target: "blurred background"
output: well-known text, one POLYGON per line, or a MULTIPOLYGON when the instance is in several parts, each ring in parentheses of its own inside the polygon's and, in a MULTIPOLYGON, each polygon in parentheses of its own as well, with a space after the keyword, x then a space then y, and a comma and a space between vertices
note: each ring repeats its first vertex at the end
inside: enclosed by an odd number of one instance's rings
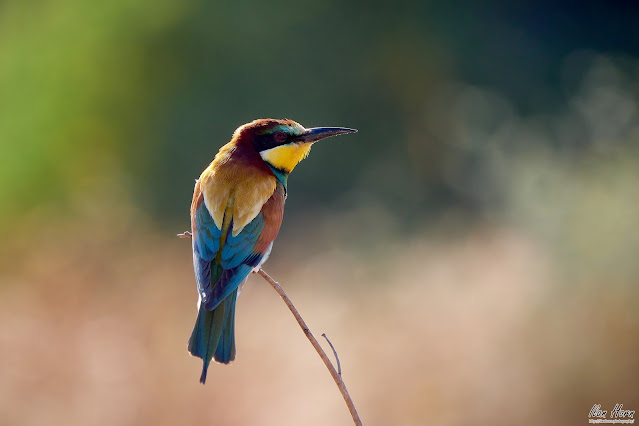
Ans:
POLYGON ((206 386, 198 384, 201 362, 188 356, 185 348, 197 312, 190 243, 174 236, 189 228, 188 210, 195 180, 239 125, 257 118, 291 118, 305 125, 358 127, 360 133, 320 143, 291 176, 284 224, 266 269, 282 284, 316 335, 326 332, 339 352, 345 381, 366 425, 585 425, 593 404, 639 410, 639 231, 639 7, 632 1, 422 1, 393 2, 244 0, 234 2, 123 0, 8 1, 0 2, 0 408, 1 425, 349 425, 350 416, 326 369, 275 292, 260 277, 251 276, 239 300, 236 318, 237 358, 231 366, 212 366, 206 386))

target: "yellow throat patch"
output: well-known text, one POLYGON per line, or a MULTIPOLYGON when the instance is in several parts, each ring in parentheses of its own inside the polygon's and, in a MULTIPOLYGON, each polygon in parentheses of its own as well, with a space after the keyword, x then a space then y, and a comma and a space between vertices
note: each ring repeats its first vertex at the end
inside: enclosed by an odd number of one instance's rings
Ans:
POLYGON ((260 152, 262 159, 274 167, 290 173, 298 163, 309 155, 312 143, 289 143, 291 144, 282 145, 260 152))

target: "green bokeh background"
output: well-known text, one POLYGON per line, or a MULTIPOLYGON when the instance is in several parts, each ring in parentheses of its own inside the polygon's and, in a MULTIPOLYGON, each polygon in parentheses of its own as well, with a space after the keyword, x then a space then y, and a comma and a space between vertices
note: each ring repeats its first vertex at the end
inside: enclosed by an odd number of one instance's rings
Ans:
POLYGON ((630 143, 635 116, 615 118, 637 100, 636 61, 639 25, 635 8, 627 2, 543 3, 490 2, 481 6, 468 2, 452 2, 447 5, 431 2, 369 3, 302 2, 176 2, 114 1, 104 5, 69 0, 53 2, 3 2, 0 16, 2 177, 0 181, 0 212, 4 224, 16 220, 26 210, 42 206, 64 206, 70 195, 116 181, 140 206, 167 225, 184 219, 192 182, 236 127, 257 117, 290 117, 308 126, 341 125, 360 128, 356 139, 335 141, 332 147, 320 147, 296 174, 288 211, 332 206, 349 191, 358 191, 393 209, 394 213, 409 222, 440 209, 459 208, 475 217, 481 209, 499 209, 512 174, 495 172, 490 155, 501 155, 507 162, 541 149, 568 166, 589 154, 606 161, 611 149, 595 152, 593 146, 613 144, 613 152, 630 143), (499 143, 494 142, 494 134, 513 121, 516 128, 499 143), (591 128, 592 120, 613 121, 602 134, 591 128), (598 98, 596 90, 620 91, 621 99, 598 98), (522 126, 540 134, 530 140, 521 135, 522 126))

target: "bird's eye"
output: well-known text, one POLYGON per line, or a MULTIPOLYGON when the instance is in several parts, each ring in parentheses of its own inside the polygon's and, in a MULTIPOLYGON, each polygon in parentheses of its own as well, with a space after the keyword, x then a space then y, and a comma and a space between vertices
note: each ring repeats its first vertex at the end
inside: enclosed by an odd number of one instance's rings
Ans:
POLYGON ((281 132, 278 132, 274 134, 275 141, 282 142, 286 140, 286 136, 285 133, 281 132))

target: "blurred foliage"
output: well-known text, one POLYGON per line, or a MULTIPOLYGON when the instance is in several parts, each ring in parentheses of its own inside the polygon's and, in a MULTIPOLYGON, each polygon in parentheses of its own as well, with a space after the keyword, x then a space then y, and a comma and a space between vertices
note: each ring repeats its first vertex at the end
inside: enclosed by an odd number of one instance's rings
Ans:
MULTIPOLYGON (((63 206, 75 191, 101 191, 101 185, 116 183, 159 220, 184 220, 193 181, 237 126, 258 117, 289 117, 308 125, 344 125, 361 129, 356 139, 331 141, 332 146, 317 146, 313 158, 296 171, 289 212, 330 205, 353 190, 383 203, 410 224, 423 213, 455 207, 477 215, 479 191, 492 206, 502 195, 502 176, 493 177, 484 134, 461 134, 469 127, 488 132, 514 116, 527 121, 566 109, 599 57, 604 55, 624 81, 617 84, 627 103, 637 101, 638 15, 631 3, 622 1, 573 3, 491 2, 480 6, 468 1, 445 3, 408 1, 395 4, 278 1, 222 3, 192 0, 182 2, 114 1, 99 5, 81 1, 69 0, 52 2, 3 2, 0 6, 0 216, 8 221, 37 206, 63 206)), ((599 134, 588 129, 589 112, 577 109, 567 123, 574 133, 553 139, 539 138, 522 143, 547 146, 552 152, 583 152, 599 134)), ((593 99, 582 99, 584 108, 594 108, 600 101, 596 86, 585 84, 593 99)), ((506 158, 522 153, 509 149, 518 142, 504 139, 499 147, 506 158)), ((589 111, 614 116, 619 110, 589 111)))

